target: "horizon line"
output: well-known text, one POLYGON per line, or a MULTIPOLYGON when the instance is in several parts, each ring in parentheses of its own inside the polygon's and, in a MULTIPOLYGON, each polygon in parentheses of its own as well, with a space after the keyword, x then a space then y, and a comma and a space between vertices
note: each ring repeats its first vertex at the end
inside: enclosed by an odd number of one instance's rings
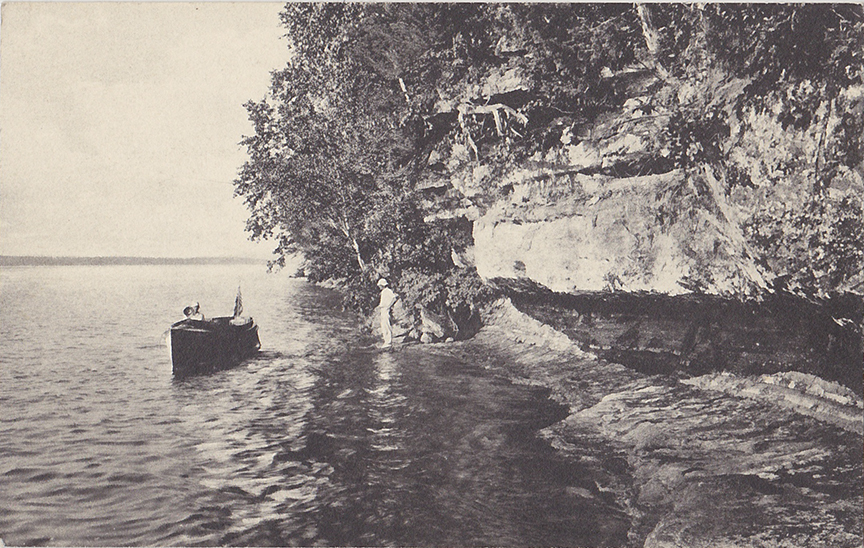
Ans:
POLYGON ((66 265, 96 265, 103 264, 107 265, 138 264, 241 264, 266 263, 269 259, 238 256, 208 256, 186 257, 137 256, 117 255, 73 256, 57 255, 0 255, 0 266, 66 265))

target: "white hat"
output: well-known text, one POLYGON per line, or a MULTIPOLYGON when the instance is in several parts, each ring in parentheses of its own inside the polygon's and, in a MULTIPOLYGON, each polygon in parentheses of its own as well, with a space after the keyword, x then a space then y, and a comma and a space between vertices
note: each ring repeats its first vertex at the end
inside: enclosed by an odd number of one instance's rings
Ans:
POLYGON ((388 284, 387 280, 383 278, 382 278, 378 280, 377 285, 382 288, 387 286, 388 284))

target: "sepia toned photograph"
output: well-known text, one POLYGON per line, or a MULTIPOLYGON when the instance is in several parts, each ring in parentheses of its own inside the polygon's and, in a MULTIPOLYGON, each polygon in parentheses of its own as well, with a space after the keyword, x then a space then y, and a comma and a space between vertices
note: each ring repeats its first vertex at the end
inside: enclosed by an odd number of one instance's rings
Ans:
POLYGON ((864 533, 864 4, 812 3, 39 2, 11 0, 0 12, 0 546, 349 546, 651 548, 861 548, 864 533))

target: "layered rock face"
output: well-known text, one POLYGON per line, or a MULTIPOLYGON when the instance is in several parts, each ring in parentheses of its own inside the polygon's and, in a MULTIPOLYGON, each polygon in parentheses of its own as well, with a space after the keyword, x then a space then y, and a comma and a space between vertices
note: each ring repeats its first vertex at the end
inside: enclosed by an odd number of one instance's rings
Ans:
POLYGON ((631 517, 630 545, 660 548, 728 547, 846 547, 861 546, 861 434, 864 430, 861 393, 800 373, 783 373, 747 379, 716 373, 675 382, 667 376, 646 373, 584 353, 565 336, 504 302, 490 309, 485 330, 464 345, 481 348, 496 359, 484 365, 518 382, 548 387, 554 399, 568 406, 571 415, 543 430, 542 434, 559 453, 577 462, 597 465, 594 477, 581 477, 570 492, 587 500, 612 500, 631 517))
MULTIPOLYGON (((763 200, 777 200, 780 194, 789 193, 788 204, 796 204, 795 189, 802 192, 800 182, 783 182, 760 189, 753 187, 744 190, 721 180, 708 168, 670 169, 660 161, 663 152, 652 148, 652 139, 607 130, 611 123, 573 145, 563 135, 562 145, 503 175, 489 194, 497 197, 473 219, 474 262, 479 274, 505 290, 519 310, 566 335, 583 349, 637 371, 689 379, 697 386, 740 394, 746 392, 736 382, 749 382, 763 390, 783 391, 771 382, 775 376, 794 370, 813 378, 827 379, 858 395, 854 406, 816 412, 829 402, 823 396, 793 393, 766 399, 795 401, 794 408, 844 422, 846 414, 860 417, 862 299, 848 294, 841 299, 804 301, 779 290, 772 264, 752 248, 744 229, 763 200), (740 301, 746 295, 758 296, 761 303, 740 301), (741 377, 716 376, 717 371, 733 373, 741 377)), ((471 193, 471 179, 465 176, 456 186, 471 193)), ((662 131, 648 122, 640 134, 662 131)))
POLYGON ((710 286, 698 288, 713 293, 734 293, 765 286, 765 279, 752 259, 738 228, 720 213, 697 209, 671 214, 668 209, 669 196, 691 185, 678 170, 658 175, 624 178, 576 173, 565 169, 522 170, 501 183, 514 188, 508 200, 499 202, 474 222, 474 257, 478 273, 485 278, 528 278, 555 291, 598 290, 654 291, 673 295, 690 291, 693 277, 712 280, 710 286))
POLYGON ((688 273, 688 261, 670 235, 656 233, 647 221, 653 216, 651 195, 667 184, 674 176, 659 176, 640 178, 635 181, 603 181, 600 177, 563 176, 575 189, 573 195, 558 203, 549 203, 543 183, 530 179, 515 188, 512 201, 493 208, 474 223, 475 262, 479 275, 488 278, 529 278, 557 292, 625 287, 634 290, 654 289, 678 294, 684 289, 676 283, 688 273))
POLYGON ((669 295, 601 292, 584 292, 577 294, 552 293, 526 281, 517 282, 498 280, 497 285, 510 296, 514 305, 525 314, 557 329, 583 348, 609 361, 622 364, 646 374, 659 374, 685 378, 720 371, 756 377, 794 370, 835 382, 860 395, 862 390, 861 362, 862 340, 860 331, 836 319, 851 317, 860 319, 864 308, 859 300, 852 296, 823 303, 811 303, 786 295, 775 296, 756 303, 703 295, 669 295))
MULTIPOLYGON (((778 281, 797 292, 822 294, 860 290, 864 281, 855 265, 861 252, 853 226, 861 222, 861 197, 864 193, 864 162, 852 168, 842 165, 821 183, 819 177, 821 148, 828 126, 814 124, 805 128, 789 126, 776 115, 783 110, 784 98, 774 98, 767 108, 725 109, 713 159, 702 158, 698 143, 685 150, 701 160, 682 160, 679 139, 691 137, 686 132, 674 138, 674 112, 700 100, 732 104, 731 98, 746 92, 746 81, 719 76, 699 92, 685 85, 667 85, 666 94, 678 99, 661 101, 652 89, 660 84, 656 78, 637 73, 626 80, 629 99, 617 110, 588 121, 561 120, 548 126, 549 141, 531 157, 502 166, 488 165, 453 147, 447 179, 454 198, 449 205, 450 215, 466 215, 473 221, 474 255, 478 272, 483 278, 528 278, 555 291, 596 290, 655 291, 669 295, 692 291, 738 297, 762 294, 778 281)), ((851 113, 864 109, 864 87, 846 89, 836 101, 851 113)), ((839 124, 841 108, 820 105, 819 116, 832 128, 839 124)))

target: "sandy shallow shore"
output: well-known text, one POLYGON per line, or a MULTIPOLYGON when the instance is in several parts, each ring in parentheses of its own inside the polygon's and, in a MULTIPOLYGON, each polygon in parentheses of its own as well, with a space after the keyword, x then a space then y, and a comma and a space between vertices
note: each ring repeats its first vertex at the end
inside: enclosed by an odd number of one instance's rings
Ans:
POLYGON ((746 378, 720 372, 696 377, 648 375, 584 352, 565 335, 520 312, 504 299, 489 310, 485 326, 474 339, 452 345, 455 352, 465 345, 486 350, 491 359, 483 365, 515 382, 547 387, 552 398, 569 407, 569 417, 540 432, 552 445, 570 458, 601 463, 609 477, 596 478, 577 494, 587 497, 614 496, 632 517, 629 537, 631 545, 653 547, 763 546, 778 547, 861 547, 864 498, 862 478, 862 433, 864 429, 864 405, 860 396, 840 385, 794 371, 746 378))

